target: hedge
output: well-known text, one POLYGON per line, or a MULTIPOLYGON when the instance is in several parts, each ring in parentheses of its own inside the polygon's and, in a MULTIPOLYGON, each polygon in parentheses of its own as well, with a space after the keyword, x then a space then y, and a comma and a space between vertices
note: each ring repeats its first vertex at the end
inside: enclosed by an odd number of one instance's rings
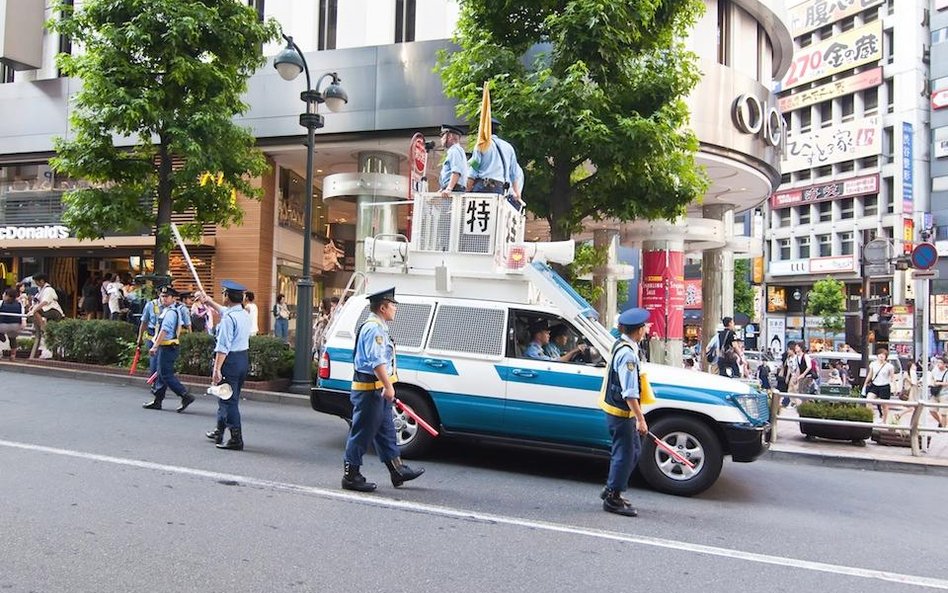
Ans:
MULTIPOLYGON (((292 376, 294 353, 283 341, 274 336, 250 336, 249 347, 250 368, 247 379, 256 380, 270 380, 276 378, 287 378, 292 376)), ((210 376, 214 354, 215 338, 207 333, 191 333, 181 335, 180 355, 175 366, 177 372, 191 375, 210 376)))
POLYGON ((114 365, 123 361, 127 356, 129 345, 133 350, 138 328, 124 321, 65 319, 60 321, 47 323, 45 333, 46 346, 57 359, 75 362, 105 365, 114 365))
POLYGON ((854 404, 834 402, 816 401, 809 401, 798 405, 797 410, 800 417, 861 422, 873 422, 873 417, 872 409, 863 404, 854 404))

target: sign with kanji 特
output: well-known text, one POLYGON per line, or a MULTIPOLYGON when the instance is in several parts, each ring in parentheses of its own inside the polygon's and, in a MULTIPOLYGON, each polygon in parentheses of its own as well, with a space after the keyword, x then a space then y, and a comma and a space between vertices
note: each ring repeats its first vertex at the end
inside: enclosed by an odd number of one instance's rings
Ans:
POLYGON ((780 92, 854 68, 879 61, 883 57, 882 36, 883 23, 878 20, 864 26, 847 31, 816 44, 796 49, 790 68, 782 81, 775 86, 775 92, 780 92))
POLYGON ((465 197, 463 207, 461 233, 468 235, 491 235, 493 234, 496 211, 496 200, 489 198, 465 197))

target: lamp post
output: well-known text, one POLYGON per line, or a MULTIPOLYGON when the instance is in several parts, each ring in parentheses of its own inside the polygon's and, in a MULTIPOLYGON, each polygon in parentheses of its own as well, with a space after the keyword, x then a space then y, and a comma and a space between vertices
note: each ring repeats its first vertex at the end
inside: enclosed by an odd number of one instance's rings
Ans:
POLYGON ((297 320, 294 369, 290 391, 306 394, 310 392, 312 379, 313 301, 313 280, 311 274, 311 260, 314 144, 316 130, 324 126, 323 116, 318 113, 318 105, 325 102, 330 111, 337 111, 348 102, 347 94, 340 84, 341 80, 335 72, 322 75, 314 88, 311 83, 310 73, 305 57, 291 36, 283 35, 288 45, 274 58, 274 67, 284 80, 293 80, 303 71, 306 76, 306 90, 299 95, 306 104, 306 111, 299 116, 300 125, 307 129, 306 199, 304 214, 303 274, 298 282, 297 305, 297 320), (323 93, 319 91, 319 85, 328 78, 332 80, 323 93))
POLYGON ((808 303, 808 299, 810 295, 810 291, 809 290, 801 294, 801 290, 796 289, 793 294, 794 298, 799 301, 802 299, 802 310, 803 316, 802 320, 801 335, 804 348, 809 349, 809 344, 806 338, 806 322, 808 303))

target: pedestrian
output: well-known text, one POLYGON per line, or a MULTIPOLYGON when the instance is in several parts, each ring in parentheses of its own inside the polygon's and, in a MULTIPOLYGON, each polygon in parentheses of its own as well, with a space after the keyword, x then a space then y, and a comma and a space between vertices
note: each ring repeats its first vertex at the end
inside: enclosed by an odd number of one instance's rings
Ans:
POLYGON ((174 301, 178 293, 172 286, 163 286, 159 294, 163 308, 156 323, 157 334, 148 355, 157 358, 158 377, 153 388, 153 400, 142 405, 144 409, 161 410, 166 391, 169 388, 181 398, 181 403, 175 412, 182 413, 195 399, 176 376, 174 366, 179 354, 180 335, 187 321, 182 314, 182 307, 174 301))
POLYGON ((491 118, 491 141, 486 150, 475 147, 471 158, 468 162, 469 168, 469 174, 467 184, 468 191, 506 195, 517 175, 518 164, 516 152, 511 144, 499 137, 501 126, 500 121, 491 118))
POLYGON ((245 300, 246 287, 230 280, 224 280, 222 284, 223 304, 218 304, 206 294, 200 293, 199 297, 202 301, 220 313, 220 320, 217 325, 212 376, 212 385, 219 385, 226 382, 232 394, 228 399, 218 399, 217 425, 215 429, 206 433, 206 437, 214 441, 218 449, 231 450, 243 450, 244 445, 239 407, 240 394, 249 370, 249 341, 251 329, 250 315, 242 305, 245 300), (231 436, 225 444, 223 441, 224 433, 228 428, 231 436))
POLYGON ((424 469, 415 470, 402 463, 396 440, 392 409, 395 396, 395 345, 389 334, 388 323, 395 319, 397 308, 394 287, 368 295, 370 315, 358 329, 356 335, 353 361, 354 371, 350 399, 353 407, 351 428, 347 439, 344 458, 344 474, 341 482, 344 489, 370 493, 376 489, 376 484, 367 481, 360 471, 363 458, 371 442, 380 459, 389 469, 391 481, 394 487, 400 487, 404 482, 416 479, 424 473, 424 469))
POLYGON ((100 299, 99 286, 100 280, 97 275, 90 275, 86 280, 82 288, 81 295, 80 310, 86 320, 96 319, 101 306, 100 299))
POLYGON ((281 293, 277 295, 276 300, 272 312, 274 319, 274 335, 285 343, 289 343, 289 310, 285 299, 285 295, 281 293))
MULTIPOLYGON (((145 352, 151 352, 158 329, 157 325, 163 308, 162 304, 162 300, 159 295, 144 304, 137 340, 137 347, 145 346, 145 352)), ((157 362, 157 356, 149 354, 149 377, 155 376, 158 369, 157 362)), ((149 388, 154 392, 154 387, 149 388)))
POLYGON ((833 367, 830 372, 829 377, 826 384, 834 386, 841 386, 843 385, 839 370, 833 367))
POLYGON ((456 125, 444 124, 441 128, 441 143, 446 152, 439 179, 439 187, 443 198, 450 197, 453 192, 463 192, 467 186, 468 172, 467 157, 460 143, 463 132, 456 125))
MULTIPOLYGON (((932 400, 936 403, 940 403, 944 404, 948 403, 948 362, 943 356, 936 359, 935 365, 930 372, 930 395, 932 400)), ((938 424, 939 429, 948 426, 948 408, 933 408, 929 411, 938 424)))
POLYGON ((121 316, 122 306, 122 300, 124 296, 123 289, 123 285, 118 274, 114 276, 110 276, 110 280, 106 287, 106 292, 108 299, 109 316, 107 318, 111 320, 119 320, 121 316))
POLYGON ((330 323, 339 301, 339 297, 327 297, 322 299, 319 311, 317 312, 316 319, 314 323, 314 340, 313 342, 314 354, 318 354, 321 350, 324 341, 325 333, 330 323))
POLYGON ((195 301, 191 307, 192 332, 211 333, 214 325, 211 313, 211 308, 195 295, 195 301))
POLYGON ((254 301, 255 301, 255 294, 250 291, 245 291, 245 297, 244 306, 248 313, 251 323, 250 335, 253 336, 258 335, 259 331, 258 318, 258 308, 254 301))
POLYGON ((101 312, 101 319, 110 319, 110 313, 108 287, 111 284, 113 277, 112 273, 105 273, 99 286, 99 289, 102 305, 101 312))
POLYGON ((633 517, 638 516, 638 511, 621 495, 627 487, 632 472, 638 461, 642 448, 641 438, 648 433, 648 427, 639 401, 641 396, 641 374, 639 344, 647 331, 648 311, 641 308, 631 308, 619 315, 618 326, 621 336, 614 346, 602 392, 600 407, 606 412, 606 422, 611 438, 611 458, 607 483, 601 495, 603 511, 633 517))
POLYGON ((769 393, 771 392, 772 386, 770 368, 767 361, 763 360, 759 365, 757 369, 756 375, 762 389, 769 393))
POLYGON ((51 321, 55 322, 64 318, 64 313, 58 301, 58 295, 56 291, 48 282, 48 276, 44 273, 33 274, 32 279, 39 289, 35 298, 35 302, 27 314, 34 319, 34 326, 37 330, 33 347, 30 357, 35 358, 39 355, 42 339, 47 323, 51 321))
POLYGON ((848 362, 842 360, 838 361, 837 368, 839 371, 842 385, 847 386, 851 386, 851 371, 848 362))
MULTIPOLYGON (((877 348, 877 359, 871 362, 862 390, 864 395, 868 397, 872 394, 872 399, 891 400, 891 386, 896 372, 893 364, 888 359, 888 350, 884 348, 877 348)), ((877 406, 877 410, 880 414, 883 424, 888 422, 889 405, 877 406)))
POLYGON ((2 300, 0 304, 0 339, 5 339, 9 348, 11 361, 15 358, 17 347, 17 338, 20 332, 24 330, 26 326, 26 318, 22 316, 24 312, 23 304, 17 300, 18 294, 16 288, 8 288, 3 291, 2 300))

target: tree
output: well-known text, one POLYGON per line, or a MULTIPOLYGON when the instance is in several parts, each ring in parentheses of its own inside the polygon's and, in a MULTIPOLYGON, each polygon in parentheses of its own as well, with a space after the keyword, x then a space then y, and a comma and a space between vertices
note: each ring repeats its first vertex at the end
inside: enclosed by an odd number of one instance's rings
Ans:
POLYGON ((547 0, 526 3, 519 0, 463 0, 455 41, 460 45, 460 51, 442 53, 439 64, 446 94, 459 100, 458 115, 472 122, 477 121, 483 82, 491 81, 492 111, 502 117, 503 136, 513 142, 526 172, 528 208, 549 221, 553 240, 568 239, 587 217, 629 220, 640 218, 675 218, 706 189, 706 180, 693 159, 699 143, 687 125, 688 111, 684 100, 700 78, 694 54, 685 50, 680 41, 704 9, 701 0, 547 0))
POLYGON ((62 17, 49 23, 50 28, 73 39, 83 50, 76 55, 60 54, 56 63, 66 75, 82 79, 82 87, 72 100, 71 137, 56 139, 57 156, 50 161, 54 171, 89 182, 89 186, 66 193, 63 220, 81 238, 99 238, 110 232, 132 232, 142 228, 156 227, 155 273, 167 274, 171 213, 195 210, 194 223, 181 229, 184 235, 197 236, 203 224, 227 225, 240 222, 243 214, 235 199, 237 192, 256 199, 262 194, 247 179, 263 174, 268 166, 251 133, 233 123, 232 118, 248 109, 242 98, 248 77, 265 62, 260 47, 277 36, 276 22, 259 23, 256 10, 233 0, 85 0, 80 10, 61 0, 56 6, 62 17), (133 147, 115 146, 114 137, 132 139, 133 147))
POLYGON ((733 293, 734 297, 734 313, 741 313, 752 319, 754 318, 754 293, 750 281, 750 260, 746 259, 737 259, 734 263, 734 288, 733 293))
POLYGON ((845 294, 844 285, 841 281, 831 278, 826 278, 815 283, 807 298, 807 313, 822 318, 822 328, 828 332, 841 332, 844 328, 845 294))

